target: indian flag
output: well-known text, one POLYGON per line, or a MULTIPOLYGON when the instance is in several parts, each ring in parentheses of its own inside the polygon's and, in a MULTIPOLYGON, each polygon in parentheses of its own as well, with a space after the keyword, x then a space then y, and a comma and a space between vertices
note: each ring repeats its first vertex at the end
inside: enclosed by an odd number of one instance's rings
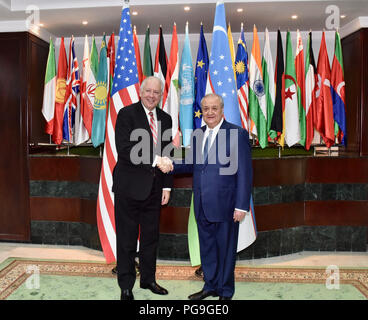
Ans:
POLYGON ((262 64, 261 57, 259 41, 256 27, 254 24, 253 35, 253 42, 250 63, 250 68, 249 75, 250 73, 249 88, 249 112, 251 121, 250 126, 250 132, 258 137, 259 144, 264 149, 267 145, 267 114, 266 99, 263 80, 262 64))
POLYGON ((263 56, 262 60, 263 78, 265 94, 266 98, 267 120, 267 133, 269 133, 271 128, 271 124, 275 103, 275 92, 276 94, 275 88, 274 73, 273 62, 270 45, 269 34, 267 27, 265 30, 265 38, 263 56))
POLYGON ((53 42, 51 38, 50 40, 49 51, 46 70, 44 88, 43 104, 42 109, 42 113, 47 123, 46 122, 45 133, 52 135, 53 131, 54 117, 55 106, 56 84, 56 66, 54 48, 53 42))

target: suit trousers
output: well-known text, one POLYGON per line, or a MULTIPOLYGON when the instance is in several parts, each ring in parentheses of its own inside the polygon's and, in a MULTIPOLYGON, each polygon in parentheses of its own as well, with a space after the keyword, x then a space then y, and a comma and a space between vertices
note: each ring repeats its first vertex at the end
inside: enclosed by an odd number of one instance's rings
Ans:
POLYGON ((207 220, 203 211, 202 207, 197 217, 198 234, 200 245, 200 249, 201 263, 203 271, 205 284, 203 289, 207 291, 215 291, 219 296, 228 297, 232 297, 235 291, 235 277, 234 272, 236 260, 238 234, 239 230, 239 223, 232 220, 221 222, 211 222, 207 220))
POLYGON ((151 192, 147 199, 141 201, 129 198, 121 194, 115 194, 115 215, 117 250, 117 265, 118 283, 121 290, 133 288, 136 278, 135 265, 134 261, 137 249, 137 240, 139 234, 139 252, 140 276, 140 283, 148 284, 155 281, 157 251, 159 236, 159 228, 161 204, 162 192, 162 188, 158 186, 157 182, 155 177, 151 192))

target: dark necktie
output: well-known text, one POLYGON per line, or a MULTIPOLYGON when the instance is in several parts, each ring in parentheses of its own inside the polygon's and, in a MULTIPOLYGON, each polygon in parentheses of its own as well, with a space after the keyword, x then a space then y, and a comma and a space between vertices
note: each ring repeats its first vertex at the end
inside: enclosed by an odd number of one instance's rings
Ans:
POLYGON ((209 143, 211 142, 213 130, 209 130, 209 133, 206 139, 203 152, 203 156, 205 163, 207 160, 209 148, 209 143))

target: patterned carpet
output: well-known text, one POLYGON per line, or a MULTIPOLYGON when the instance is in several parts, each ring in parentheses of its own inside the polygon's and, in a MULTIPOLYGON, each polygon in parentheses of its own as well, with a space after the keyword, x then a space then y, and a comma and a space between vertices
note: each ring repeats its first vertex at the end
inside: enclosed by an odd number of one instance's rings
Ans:
MULTIPOLYGON (((116 277, 111 273, 112 265, 92 262, 46 261, 10 258, 0 265, 0 300, 114 300, 119 299, 120 291, 117 285, 116 277)), ((236 277, 236 291, 233 300, 338 300, 368 300, 368 268, 339 268, 338 283, 334 277, 335 273, 328 273, 325 268, 283 267, 255 267, 237 266, 235 271, 236 277)), ((171 300, 186 300, 189 294, 201 290, 203 282, 194 275, 195 267, 176 265, 157 265, 157 282, 169 290, 169 296, 157 296, 146 290, 139 289, 137 283, 133 290, 136 300, 142 300, 164 299, 171 300)))

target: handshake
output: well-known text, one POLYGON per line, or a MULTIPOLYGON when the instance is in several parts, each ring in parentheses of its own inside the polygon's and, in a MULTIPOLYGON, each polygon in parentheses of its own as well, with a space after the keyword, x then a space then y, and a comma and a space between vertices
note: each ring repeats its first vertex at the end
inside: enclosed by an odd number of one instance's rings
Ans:
POLYGON ((167 173, 173 170, 173 164, 172 160, 165 156, 166 157, 161 157, 157 156, 157 165, 160 170, 164 173, 167 173))

